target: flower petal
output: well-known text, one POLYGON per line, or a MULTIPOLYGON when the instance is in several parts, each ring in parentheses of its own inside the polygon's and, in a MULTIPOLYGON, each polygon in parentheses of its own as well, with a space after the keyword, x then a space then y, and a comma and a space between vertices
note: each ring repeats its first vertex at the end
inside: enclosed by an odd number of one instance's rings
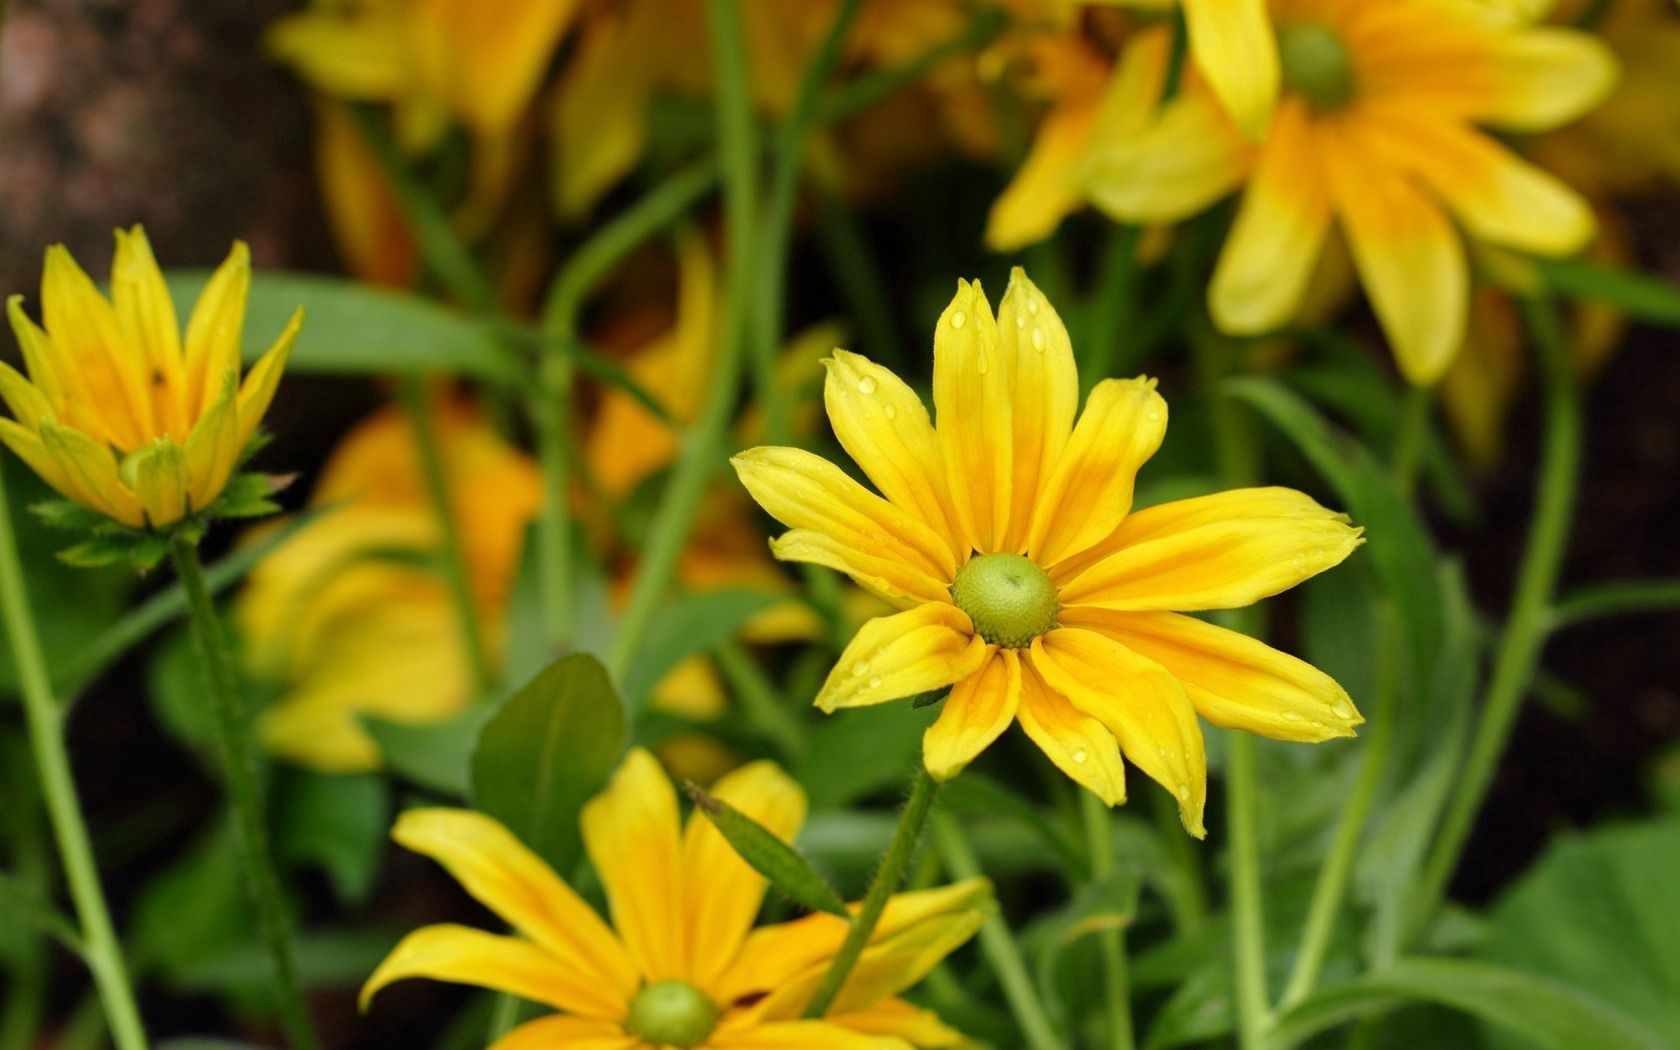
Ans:
POLYGON ((840 443, 874 485, 893 504, 910 512, 946 541, 954 557, 968 553, 960 538, 938 437, 922 400, 897 375, 857 354, 837 348, 825 363, 824 401, 830 422, 840 443))
MULTIPOLYGON (((684 834, 682 867, 688 955, 687 979, 707 990, 734 958, 759 912, 767 881, 752 869, 704 816, 695 813, 689 820, 684 834)), ((762 761, 747 764, 722 777, 711 789, 710 794, 735 808, 783 840, 791 843, 804 821, 807 806, 805 794, 798 784, 772 762, 762 761)))
POLYGON ((1208 305, 1220 329, 1237 334, 1263 334, 1284 325, 1297 312, 1319 259, 1330 225, 1329 197, 1313 140, 1313 131, 1304 99, 1290 95, 1280 105, 1210 284, 1208 305))
POLYGON ((831 538, 835 551, 849 562, 855 552, 858 563, 872 563, 892 594, 932 601, 944 596, 957 568, 949 546, 938 534, 906 512, 864 488, 827 460, 802 450, 778 447, 757 447, 733 457, 732 462, 749 493, 770 515, 796 531, 809 530, 831 538))
POLYGON ((997 326, 988 302, 978 282, 959 281, 957 292, 939 319, 935 330, 933 387, 938 437, 963 540, 976 551, 993 552, 1007 528, 1011 502, 1010 482, 1012 473, 1011 412, 1014 359, 1001 351, 997 326))
POLYGON ((174 305, 143 229, 137 225, 128 231, 116 231, 117 246, 111 273, 112 304, 128 344, 139 351, 150 381, 147 386, 155 421, 163 433, 177 441, 184 441, 191 424, 186 413, 180 330, 174 305))
POLYGON ((1258 139, 1266 130, 1280 87, 1280 64, 1266 0, 1182 0, 1191 50, 1199 70, 1238 126, 1250 137, 1258 139))
POLYGON ((361 989, 360 1002, 364 1011, 376 992, 399 980, 419 977, 486 988, 574 1012, 603 1017, 621 1016, 627 1004, 602 995, 603 990, 588 976, 563 965, 541 947, 519 939, 457 925, 443 924, 423 927, 407 935, 384 960, 361 989))
POLYGON ((1052 565, 1093 546, 1110 536, 1131 511, 1137 470, 1158 450, 1166 432, 1168 412, 1165 400, 1156 391, 1156 380, 1141 377, 1129 380, 1103 380, 1092 390, 1073 434, 1039 498, 1026 548, 1029 555, 1040 565, 1052 565))
POLYGON ((898 1038, 857 1032, 830 1021, 795 1020, 752 1025, 731 1031, 723 1030, 716 1033, 704 1044, 711 1050, 904 1050, 906 1044, 898 1038))
POLYGON ((1344 124, 1342 134, 1322 133, 1327 174, 1336 210, 1367 293, 1406 378, 1416 385, 1430 385, 1445 372, 1462 343, 1467 320, 1469 273, 1460 237, 1439 206, 1390 164, 1373 157, 1373 144, 1348 133, 1344 124))
POLYGON ((121 481, 117 461, 109 447, 96 441, 79 431, 43 420, 37 432, 44 451, 56 463, 56 469, 42 478, 63 480, 68 487, 59 490, 71 499, 127 525, 138 527, 145 525, 143 508, 139 500, 121 481))
POLYGON ((963 612, 947 602, 929 602, 912 609, 866 622, 848 645, 816 697, 815 705, 828 714, 837 709, 885 702, 952 685, 977 671, 986 659, 987 647, 963 612))
POLYGON ((263 37, 268 52, 291 67, 303 79, 330 96, 352 99, 393 99, 409 88, 410 77, 406 55, 406 20, 397 12, 353 18, 343 17, 326 7, 276 20, 263 37))
POLYGON ((1492 47, 1492 77, 1471 108, 1476 119, 1513 132, 1549 131, 1590 111, 1613 92, 1618 78, 1618 62, 1607 44, 1593 35, 1568 29, 1542 26, 1498 33, 1492 47))
POLYGON ((657 5, 637 4, 617 12, 607 8, 588 21, 555 93, 550 124, 554 161, 553 190, 557 211, 568 222, 584 217, 602 194, 633 168, 645 148, 648 129, 648 110, 658 52, 650 43, 650 34, 659 32, 661 19, 657 5))
POLYGON ((1066 698, 1052 690, 1029 661, 1022 668, 1022 689, 1017 715, 1024 732, 1063 773, 1098 796, 1109 806, 1119 805, 1126 800, 1125 776, 1119 745, 1114 736, 1102 723, 1074 707, 1066 698))
POLYGON ((241 358, 241 339, 251 275, 250 252, 244 241, 236 241, 227 258, 217 269, 201 291, 188 322, 184 346, 188 417, 198 419, 221 394, 225 374, 231 370, 237 375, 241 358))
POLYGON ((273 345, 256 363, 240 387, 236 406, 238 447, 243 451, 268 410, 304 320, 304 309, 299 306, 273 345))
POLYGON ((1085 190, 1094 205, 1118 221, 1136 223, 1173 222, 1196 213, 1222 198, 1240 183, 1251 167, 1253 150, 1230 123, 1210 95, 1188 91, 1163 105, 1154 121, 1133 135, 1115 136, 1100 126, 1097 136, 1102 145, 1094 150, 1084 175, 1085 190))
POLYGON ((1064 218, 1082 205, 1082 191, 1074 175, 1094 136, 1098 109, 1094 100, 1058 105, 1045 114, 1015 176, 993 204, 989 214, 985 234, 986 247, 997 252, 1011 252, 1036 243, 1051 235, 1064 218))
POLYGON ((1206 758, 1199 722, 1181 684, 1159 665, 1100 635, 1084 629, 1062 628, 1034 640, 1030 662, 1049 687, 1067 698, 1075 707, 1099 721, 1113 733, 1127 759, 1175 796, 1184 828, 1197 838, 1204 837, 1203 815, 1206 793, 1206 758))
POLYGON ((128 455, 119 466, 119 475, 140 501, 150 524, 159 527, 170 525, 179 520, 187 511, 187 477, 184 448, 164 436, 128 455))
POLYGON ((1241 633, 1175 613, 1122 613, 1075 607, 1064 612, 1065 626, 1089 628, 1158 663, 1181 682, 1199 715, 1215 725, 1252 732, 1275 739, 1310 742, 1354 735, 1354 727, 1363 722, 1346 692, 1330 677, 1311 665, 1241 633))
POLYGON ((683 877, 677 801, 673 785, 655 758, 641 747, 630 750, 604 791, 584 806, 581 819, 585 847, 605 889, 615 928, 643 977, 650 982, 684 978, 683 877))
POLYGON ((53 414, 53 409, 44 393, 9 364, 0 361, 0 394, 18 422, 28 429, 34 430, 42 419, 53 414))
POLYGON ((125 450, 135 448, 155 434, 155 422, 142 365, 129 345, 113 308, 62 244, 52 246, 46 251, 42 289, 43 323, 54 344, 66 353, 81 395, 77 423, 83 422, 82 414, 102 432, 93 434, 125 450))
POLYGON ((956 1050, 971 1045, 963 1034, 947 1025, 933 1011, 919 1008, 901 999, 889 998, 864 1009, 829 1018, 832 1023, 862 1033, 895 1037, 903 1040, 919 1050, 956 1050))
POLYGON ((593 1019, 566 1015, 551 1015, 522 1024, 493 1044, 490 1050, 632 1050, 643 1045, 638 1037, 625 1034, 621 1024, 614 1020, 593 1019))
MULTIPOLYGON (((23 296, 15 294, 7 298, 7 316, 18 342, 31 381, 55 412, 63 412, 65 390, 72 387, 73 370, 46 333, 27 315, 22 306, 23 296)), ((12 405, 15 413, 18 406, 12 405)))
POLYGON ((210 505, 223 491, 237 463, 241 451, 237 414, 236 372, 228 371, 223 374, 221 393, 197 420, 185 444, 191 510, 196 512, 210 505))
POLYGON ((1254 497, 1254 489, 1236 491, 1167 504, 1135 514, 1115 534, 1116 549, 1070 580, 1060 591, 1063 608, 1082 605, 1125 611, 1188 611, 1242 607, 1290 588, 1344 560, 1361 542, 1361 530, 1348 526, 1346 517, 1322 507, 1300 492, 1264 517, 1243 511, 1268 500, 1254 497))
POLYGON ((622 945, 602 920, 549 866, 495 819, 463 809, 430 808, 405 811, 393 827, 392 838, 406 848, 436 860, 473 896, 533 942, 557 968, 576 976, 589 991, 589 1000, 604 1009, 626 1007, 640 980, 622 945))
POLYGON ((943 703, 939 719, 924 732, 923 760, 930 774, 941 781, 953 778, 1012 723, 1019 699, 1021 672, 1017 655, 1013 650, 992 650, 989 659, 980 669, 957 683, 943 703))
POLYGON ((1068 445, 1079 403, 1079 382, 1071 341, 1058 313, 1020 267, 1015 267, 998 312, 999 340, 1002 355, 1013 360, 1012 373, 1011 444, 1012 452, 1011 507, 1001 549, 1013 552, 1025 551, 1036 504, 1068 445))

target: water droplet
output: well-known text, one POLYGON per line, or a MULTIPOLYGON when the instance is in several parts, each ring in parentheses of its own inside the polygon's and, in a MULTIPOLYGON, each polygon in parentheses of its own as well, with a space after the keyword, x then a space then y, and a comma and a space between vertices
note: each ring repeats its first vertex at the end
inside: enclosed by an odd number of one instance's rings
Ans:
POLYGON ((1032 315, 1036 316, 1040 311, 1040 305, 1037 298, 1030 298, 1027 303, 1028 312, 1032 315))
POLYGON ((884 405, 884 414, 888 420, 892 420, 896 418, 896 408, 890 404, 884 405))
POLYGON ((1018 312, 1015 316, 1015 324, 1018 330, 1025 328, 1026 322, 1026 317, 1018 312))
POLYGON ((1152 423, 1159 422, 1161 418, 1161 413, 1157 410, 1151 410, 1147 415, 1147 420, 1152 423))
POLYGON ((877 389, 877 381, 871 376, 865 376, 860 378, 857 384, 857 388, 859 392, 865 395, 870 395, 877 389))
POLYGON ((1333 708, 1334 714, 1339 718, 1350 718, 1353 714, 1352 710, 1347 704, 1337 703, 1333 708))
POLYGON ((1072 761, 1077 765, 1082 765, 1086 763, 1089 757, 1087 751, 1083 749, 1078 749, 1073 752, 1071 756, 1072 761))
POLYGON ((1296 712, 1292 711, 1285 711, 1282 716, 1287 721, 1295 722, 1300 721, 1302 716, 1296 712))
POLYGON ((978 357, 977 366, 979 373, 983 375, 988 371, 988 362, 985 354, 981 353, 978 357))
POLYGON ((1158 750, 1159 757, 1164 759, 1169 758, 1171 753, 1167 747, 1160 747, 1158 750))
POLYGON ((1180 801, 1188 801, 1190 794, 1190 790, 1188 785, 1182 784, 1177 787, 1177 796, 1180 801))
POLYGON ((872 689, 879 688, 882 684, 882 678, 877 676, 875 677, 871 677, 868 682, 868 687, 872 689))
POLYGON ((860 661, 854 665, 851 672, 854 677, 860 677, 868 673, 870 664, 866 661, 860 661))
POLYGON ((1032 332, 1031 340, 1033 346, 1037 351, 1042 352, 1045 348, 1046 340, 1042 329, 1035 327, 1032 332))
POLYGON ((952 314, 950 321, 952 327, 956 329, 960 329, 966 324, 966 312, 959 310, 952 314))

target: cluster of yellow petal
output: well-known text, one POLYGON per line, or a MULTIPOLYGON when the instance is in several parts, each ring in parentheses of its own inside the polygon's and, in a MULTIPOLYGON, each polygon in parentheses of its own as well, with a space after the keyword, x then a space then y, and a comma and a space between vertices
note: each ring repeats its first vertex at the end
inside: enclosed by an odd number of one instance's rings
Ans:
POLYGON ((47 249, 42 287, 43 326, 28 318, 19 295, 8 299, 8 316, 23 352, 28 378, 0 363, 0 390, 15 419, 0 419, 0 438, 60 494, 121 524, 138 528, 163 528, 206 509, 221 494, 271 402, 302 321, 301 308, 241 384, 241 338, 250 277, 249 251, 239 242, 202 290, 183 337, 170 293, 142 229, 119 231, 108 301, 62 245, 47 249))
MULTIPOLYGON (((440 721, 463 710, 475 698, 471 670, 450 593, 437 572, 413 561, 435 556, 441 542, 410 421, 395 409, 385 409, 360 425, 333 452, 311 499, 323 514, 290 537, 256 567, 236 602, 235 614, 253 672, 284 684, 283 694, 259 719, 259 736, 270 750, 318 771, 347 772, 377 768, 378 750, 359 722, 360 714, 415 725, 440 721)), ((480 623, 493 659, 501 648, 506 606, 527 528, 540 506, 540 477, 530 457, 508 444, 464 402, 439 401, 433 413, 452 505, 480 623)))
MULTIPOLYGON (((558 1013, 526 1023, 496 1043, 494 1050, 549 1050, 568 1047, 629 1050, 646 1044, 626 1027, 638 991, 661 982, 680 982, 703 997, 716 1011, 711 1033, 698 1045, 713 1050, 946 1048, 964 1045, 961 1035, 897 997, 976 931, 991 897, 988 883, 979 879, 893 897, 831 1012, 821 1021, 800 1020, 801 1013, 847 934, 847 922, 823 913, 754 930, 766 886, 704 817, 693 814, 683 827, 673 785, 650 754, 638 749, 630 752, 605 791, 586 806, 581 819, 584 844, 606 892, 612 924, 605 922, 551 869, 495 820, 464 810, 416 809, 401 816, 392 835, 403 846, 438 860, 470 893, 518 931, 516 938, 448 924, 425 927, 406 937, 369 979, 362 993, 364 1003, 393 981, 419 976, 491 988, 553 1007, 558 1013)), ((712 793, 788 841, 803 825, 807 803, 800 787, 772 763, 757 761, 720 779, 712 793)))
POLYGON ((1202 835, 1207 766, 1197 714, 1215 724, 1303 742, 1349 735, 1361 720, 1345 692, 1332 679, 1293 656, 1181 613, 1247 606, 1338 564, 1360 544, 1360 531, 1300 492, 1278 488, 1240 489, 1132 511, 1136 473, 1164 440, 1168 409, 1151 379, 1103 380, 1078 415, 1078 378, 1067 330, 1041 292, 1017 268, 995 318, 978 284, 963 283, 936 326, 933 392, 937 427, 917 394, 892 372, 840 349, 831 360, 824 398, 838 440, 882 495, 878 496, 817 455, 790 448, 751 448, 733 461, 753 499, 791 530, 772 543, 778 557, 836 568, 904 611, 868 622, 846 649, 816 700, 823 710, 872 704, 951 686, 941 714, 923 741, 926 767, 939 778, 954 776, 1015 720, 1060 769, 1113 805, 1125 798, 1121 753, 1175 795, 1187 829, 1202 835), (951 591, 958 572, 974 555, 1021 554, 1045 571, 1058 592, 1057 626, 1023 646, 999 646, 982 637, 951 591))

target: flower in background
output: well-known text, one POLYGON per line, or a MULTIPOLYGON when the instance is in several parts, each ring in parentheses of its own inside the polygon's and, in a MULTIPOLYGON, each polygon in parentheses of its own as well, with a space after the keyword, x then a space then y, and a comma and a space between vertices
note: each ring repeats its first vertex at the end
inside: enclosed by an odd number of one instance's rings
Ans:
MULTIPOLYGON (((282 695, 259 717, 258 734, 270 751, 321 772, 349 772, 377 768, 379 752, 358 719, 363 715, 413 725, 446 720, 470 705, 476 694, 454 602, 438 570, 422 563, 437 556, 442 539, 424 481, 412 424, 396 409, 385 409, 361 424, 342 441, 324 468, 311 502, 324 511, 260 562, 236 602, 234 612, 254 674, 283 684, 282 695)), ((505 612, 525 534, 540 505, 540 480, 534 462, 507 443, 464 401, 439 400, 434 410, 434 422, 479 622, 493 660, 499 659, 506 627, 505 612)))
MULTIPOLYGON (((1245 136, 1257 139, 1264 136, 1279 95, 1281 76, 1278 42, 1271 23, 1280 4, 1266 0, 1176 0, 1183 13, 1188 34, 1190 56, 1212 93, 1245 136)), ((1175 0, 1100 0, 1143 9, 1166 10, 1175 6, 1175 0)))
POLYGON ((1360 544, 1359 531, 1300 492, 1279 488, 1240 489, 1131 512, 1135 474, 1164 438, 1168 409, 1151 379, 1104 380, 1095 387, 1077 424, 1078 382, 1071 344, 1061 320, 1042 294, 1017 268, 995 318, 978 284, 962 282, 935 329, 934 386, 937 430, 918 396, 894 374, 857 355, 835 350, 824 396, 835 435, 882 495, 871 492, 828 461, 798 449, 760 446, 735 457, 736 470, 755 501, 791 529, 771 544, 778 558, 833 567, 903 611, 865 623, 833 669, 815 702, 824 711, 873 704, 951 687, 940 716, 924 737, 924 761, 935 778, 951 778, 1015 721, 1062 771, 1113 806, 1126 797, 1121 753, 1175 795, 1185 828, 1202 836, 1207 766, 1197 713, 1216 724, 1302 742, 1350 735, 1361 720, 1345 692, 1331 678, 1292 656, 1180 612, 1241 607, 1283 591, 1342 561, 1360 544))
MULTIPOLYGON (((1589 206, 1559 180, 1520 158, 1481 128, 1527 133, 1555 128, 1594 107, 1615 84, 1615 60, 1599 40, 1572 30, 1528 26, 1458 3, 1412 0, 1367 4, 1333 0, 1272 0, 1283 73, 1283 93, 1262 142, 1249 143, 1202 78, 1188 75, 1179 94, 1161 104, 1142 129, 1098 130, 1102 140, 1085 176, 1094 204, 1123 222, 1168 222, 1195 214, 1244 183, 1248 185, 1210 287, 1209 304, 1216 325, 1235 334, 1260 334, 1279 327, 1292 316, 1334 224, 1346 235, 1359 275, 1405 376, 1416 385, 1438 381, 1464 340, 1470 281, 1463 238, 1540 255, 1570 255, 1590 243, 1596 226, 1589 206)), ((1164 46, 1157 40, 1141 39, 1134 46, 1164 46)))
POLYGON ((15 419, 0 419, 0 438, 59 493, 80 506, 133 529, 161 529, 211 512, 246 454, 273 397, 303 319, 301 307, 241 384, 241 340, 251 271, 248 247, 240 241, 202 289, 183 336, 169 290, 142 228, 118 232, 108 301, 62 245, 47 249, 42 287, 43 328, 26 316, 20 294, 8 299, 8 316, 23 353, 29 379, 0 362, 0 390, 15 419))
MULTIPOLYGON (((443 864, 465 889, 521 934, 516 938, 455 925, 428 926, 407 935, 362 989, 363 1004, 394 980, 422 977, 486 987, 551 1006, 558 1012, 523 1024, 495 1044, 495 1050, 661 1046, 683 1048, 944 1048, 964 1045, 964 1039, 933 1015, 896 998, 979 928, 991 895, 983 879, 894 896, 827 1018, 801 1021, 800 1015, 850 928, 845 919, 821 913, 777 925, 753 928, 767 885, 698 813, 681 826, 675 789, 651 754, 632 750, 603 792, 584 807, 581 820, 585 846, 604 888, 613 924, 606 923, 551 869, 495 820, 466 810, 416 809, 400 817, 392 835, 398 842, 443 864)), ((788 841, 804 822, 806 799, 798 785, 771 763, 755 762, 724 777, 711 792, 788 841)))

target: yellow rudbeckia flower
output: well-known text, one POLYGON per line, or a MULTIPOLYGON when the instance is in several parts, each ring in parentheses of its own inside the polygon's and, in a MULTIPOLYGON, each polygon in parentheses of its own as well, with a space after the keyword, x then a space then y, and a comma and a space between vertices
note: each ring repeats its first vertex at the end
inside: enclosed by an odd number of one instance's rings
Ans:
MULTIPOLYGON (((652 1047, 719 1050, 883 1050, 963 1046, 961 1035, 896 996, 972 935, 982 922, 991 891, 983 878, 894 896, 833 1007, 822 1021, 798 1019, 846 934, 848 923, 827 913, 753 929, 766 884, 698 813, 681 826, 676 791, 651 754, 632 750, 603 793, 585 806, 581 821, 585 847, 605 889, 613 924, 606 923, 554 871, 495 820, 466 810, 424 809, 403 814, 392 833, 398 843, 441 862, 465 889, 523 935, 519 939, 455 925, 426 926, 405 938, 370 978, 362 992, 363 1003, 393 981, 420 976, 494 989, 551 1006, 558 1012, 515 1028, 493 1050, 634 1050, 652 1047)), ((722 778, 711 792, 787 840, 803 823, 807 801, 800 787, 771 762, 755 762, 722 778)))
POLYGON ((108 301, 62 245, 47 249, 42 287, 43 327, 27 317, 19 294, 8 299, 8 316, 21 347, 29 378, 0 362, 0 393, 16 418, 0 420, 0 438, 65 498, 129 527, 161 529, 203 512, 221 495, 270 404, 303 318, 301 307, 241 385, 241 338, 251 269, 248 248, 239 241, 202 290, 183 337, 169 291, 141 227, 118 232, 108 301))
POLYGON ((924 741, 924 761, 935 778, 953 777, 1015 720, 1060 769, 1113 806, 1126 798, 1121 753, 1177 797, 1186 829, 1203 835, 1206 765, 1198 714, 1216 724, 1302 742, 1349 735, 1361 720, 1345 692, 1331 678, 1292 656, 1180 612, 1241 607, 1284 590, 1342 561, 1360 542, 1360 530, 1300 492, 1279 488, 1245 488, 1131 512, 1135 474, 1163 441, 1168 409, 1151 379, 1103 380, 1075 424, 1079 384, 1067 330, 1043 294, 1016 268, 995 320, 979 285, 963 282, 935 328, 933 389, 937 428, 917 395, 892 372, 839 349, 829 363, 825 400, 835 435, 882 495, 874 494, 825 459, 797 449, 761 446, 734 458, 741 481, 764 509, 791 529, 771 544, 778 558, 831 566, 904 611, 867 622, 832 671, 815 701, 826 712, 952 687, 924 741))
MULTIPOLYGON (((1286 323, 1300 301, 1334 223, 1346 235, 1358 272, 1406 377, 1420 386, 1440 379, 1464 339, 1470 281, 1460 230, 1477 241, 1543 255, 1566 255, 1582 249, 1594 236, 1595 222, 1587 203, 1556 179, 1521 159, 1480 127, 1520 132, 1551 129, 1585 112, 1605 96, 1615 81, 1615 61, 1599 40, 1571 30, 1526 26, 1462 2, 1435 0, 1272 0, 1285 88, 1262 142, 1247 142, 1203 81, 1194 77, 1138 131, 1103 135, 1086 180, 1093 203, 1123 222, 1172 222, 1197 213, 1245 182, 1248 186, 1210 287, 1209 303, 1215 322, 1227 332, 1258 335, 1286 323)), ((1170 46, 1163 32, 1141 37, 1134 46, 1162 49, 1170 46)))

